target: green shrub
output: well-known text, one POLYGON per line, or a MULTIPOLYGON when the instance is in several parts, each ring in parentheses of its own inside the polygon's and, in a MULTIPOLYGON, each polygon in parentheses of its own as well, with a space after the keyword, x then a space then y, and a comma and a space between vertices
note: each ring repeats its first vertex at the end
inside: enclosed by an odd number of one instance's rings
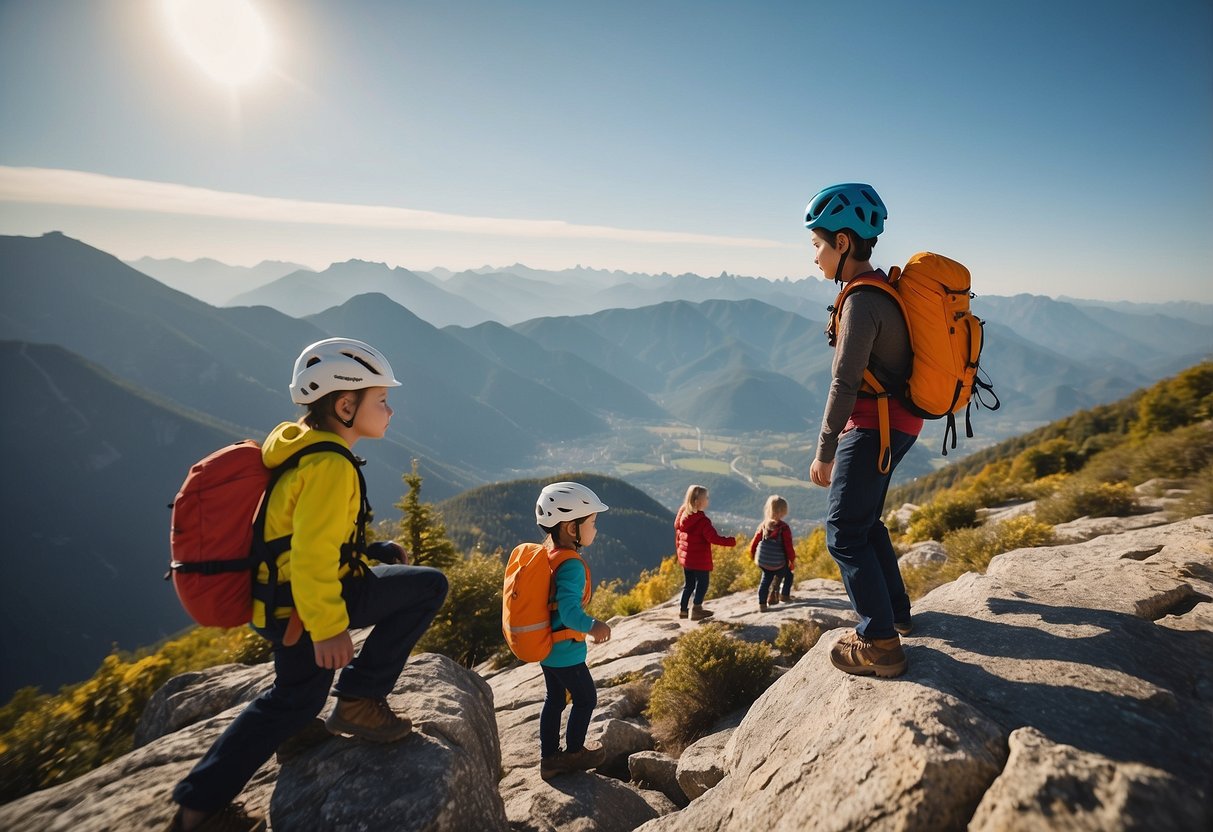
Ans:
POLYGON ((1109 449, 1093 457, 1083 471, 1084 478, 1106 482, 1126 482, 1137 484, 1155 478, 1170 478, 1179 479, 1191 477, 1213 462, 1213 421, 1181 427, 1168 434, 1158 434, 1135 439, 1109 449))
POLYGON ((1077 447, 1067 438, 1058 437, 1050 439, 1022 451, 1013 461, 1009 473, 1012 478, 1021 481, 1033 481, 1053 474, 1074 472, 1082 466, 1082 457, 1077 447))
POLYGON ((797 554, 795 577, 797 581, 818 578, 841 580, 841 576, 837 565, 827 549, 825 529, 819 526, 808 535, 795 541, 794 547, 797 554))
POLYGON ((444 568, 450 587, 446 601, 416 646, 418 651, 444 654, 469 668, 503 651, 508 652, 502 635, 500 614, 504 576, 504 564, 501 558, 492 554, 474 553, 444 568))
POLYGON ((19 691, 0 713, 5 731, 0 735, 0 768, 6 775, 0 782, 0 803, 75 778, 132 749, 134 728, 150 696, 169 678, 184 672, 232 662, 254 663, 268 656, 270 644, 244 626, 231 629, 195 628, 155 649, 133 654, 115 653, 107 656, 90 679, 45 696, 28 687, 19 691))
POLYGON ((653 725, 653 734, 667 752, 677 754, 688 744, 702 736, 721 717, 754 701, 772 681, 773 660, 768 645, 744 643, 731 637, 718 625, 709 624, 691 631, 679 639, 670 655, 663 661, 663 673, 653 684, 647 713, 653 725))
POLYGON ((1070 481, 1054 495, 1036 504, 1036 518, 1042 522, 1052 525, 1064 523, 1086 516, 1104 517, 1109 516, 1124 516, 1133 512, 1138 505, 1137 496, 1132 487, 1125 483, 1093 482, 1083 479, 1070 481))
POLYGON ((757 587, 761 579, 760 570, 749 557, 749 538, 739 538, 738 544, 730 549, 715 548, 713 554, 713 566, 707 595, 707 599, 714 599, 740 591, 757 587))
POLYGON ((1167 509, 1168 516, 1176 520, 1213 513, 1213 463, 1196 477, 1184 482, 1184 487, 1189 489, 1189 493, 1167 509))
POLYGON ((941 542, 948 556, 945 573, 958 575, 970 571, 983 572, 994 556, 1013 549, 1051 545, 1054 541, 1053 528, 1031 516, 1024 515, 984 526, 957 530, 947 534, 941 542))
POLYGON ((774 642, 774 647, 778 650, 793 664, 799 661, 818 641, 824 631, 817 623, 811 621, 793 620, 782 624, 774 642))
POLYGON ((977 502, 971 495, 962 493, 946 493, 913 513, 905 537, 908 542, 918 542, 928 540, 941 540, 946 533, 957 529, 977 525, 977 502))

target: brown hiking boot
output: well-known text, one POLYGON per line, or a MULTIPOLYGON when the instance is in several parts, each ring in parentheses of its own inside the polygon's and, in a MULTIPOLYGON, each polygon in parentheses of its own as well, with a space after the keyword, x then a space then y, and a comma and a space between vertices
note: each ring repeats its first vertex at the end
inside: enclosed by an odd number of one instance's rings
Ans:
POLYGON ((769 608, 768 604, 760 601, 759 604, 759 612, 768 612, 769 608))
POLYGON ((792 597, 790 593, 785 593, 780 595, 782 603, 788 603, 792 601, 792 597))
POLYGON ((405 738, 411 731, 411 721, 394 713, 385 699, 367 698, 339 698, 336 706, 325 722, 326 729, 335 734, 348 734, 360 739, 376 742, 392 742, 405 738))
POLYGON ((908 621, 904 622, 894 622, 893 626, 896 632, 901 636, 907 636, 911 634, 913 630, 913 625, 912 621, 908 621))
POLYGON ((687 619, 689 615, 688 610, 684 609, 680 609, 678 618, 683 619, 687 619))
POLYGON ((555 754, 541 759, 540 770, 540 775, 543 780, 547 781, 560 774, 574 771, 587 770, 601 765, 605 760, 605 751, 600 743, 591 741, 584 744, 582 749, 576 752, 561 751, 555 754))
POLYGON ((873 675, 883 678, 895 677, 905 672, 907 665, 907 660, 898 638, 869 640, 861 636, 854 630, 839 639, 830 650, 830 660, 835 667, 845 672, 856 675, 873 675))
POLYGON ((690 617, 691 620, 701 620, 714 616, 714 612, 706 609, 700 605, 694 605, 691 610, 690 617))
POLYGON ((265 819, 258 816, 250 815, 239 805, 229 804, 223 808, 207 816, 199 823, 191 827, 183 826, 184 809, 178 808, 166 829, 166 832, 263 832, 268 828, 265 819))
POLYGON ((601 743, 596 741, 586 741, 580 750, 573 752, 565 752, 567 763, 569 770, 587 770, 602 765, 605 761, 606 756, 605 751, 601 743))
POLYGON ((780 601, 780 596, 777 590, 771 590, 768 597, 767 601, 768 605, 777 605, 780 601))

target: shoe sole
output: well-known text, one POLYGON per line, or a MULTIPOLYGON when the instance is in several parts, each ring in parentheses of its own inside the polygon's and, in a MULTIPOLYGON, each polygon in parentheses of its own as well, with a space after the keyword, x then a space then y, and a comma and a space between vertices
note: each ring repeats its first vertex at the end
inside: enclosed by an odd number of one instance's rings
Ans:
POLYGON ((833 666, 838 669, 851 675, 864 676, 874 676, 882 678, 893 678, 901 675, 908 669, 908 660, 904 660, 898 664, 885 666, 869 665, 855 666, 839 664, 832 653, 830 659, 833 666))
POLYGON ((349 736, 366 741, 378 743, 389 743, 402 740, 412 733, 411 726, 401 731, 389 733, 383 732, 369 732, 364 727, 351 724, 331 717, 325 721, 325 726, 332 734, 349 736))

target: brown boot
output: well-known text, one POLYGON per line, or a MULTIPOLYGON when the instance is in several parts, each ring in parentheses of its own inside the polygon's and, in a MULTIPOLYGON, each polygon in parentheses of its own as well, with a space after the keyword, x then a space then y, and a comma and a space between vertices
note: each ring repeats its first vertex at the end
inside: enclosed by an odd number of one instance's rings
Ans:
POLYGON ((869 640, 852 631, 838 640, 830 651, 830 660, 835 667, 845 672, 856 675, 873 675, 883 678, 890 678, 903 674, 907 667, 907 660, 898 638, 869 640))
POLYGON ((586 741, 581 749, 577 751, 566 752, 567 764, 570 770, 587 770, 602 765, 606 758, 605 750, 600 742, 594 741, 586 741))
POLYGON ((791 602, 792 598, 791 593, 784 593, 780 595, 782 603, 787 603, 791 602))
POLYGON ((693 605, 690 615, 690 620, 701 620, 714 616, 714 612, 706 609, 700 605, 693 605))
POLYGON ((385 699, 365 698, 339 698, 336 706, 325 722, 327 729, 334 734, 348 734, 360 739, 376 742, 392 742, 405 738, 411 731, 411 721, 394 713, 385 699))
POLYGON ((759 612, 766 612, 770 609, 767 603, 760 601, 759 604, 759 612))
POLYGON ((777 605, 780 601, 780 595, 776 589, 772 589, 769 594, 767 601, 768 605, 777 605))
POLYGON ((689 615, 688 610, 684 609, 680 609, 679 614, 679 619, 687 619, 689 615))

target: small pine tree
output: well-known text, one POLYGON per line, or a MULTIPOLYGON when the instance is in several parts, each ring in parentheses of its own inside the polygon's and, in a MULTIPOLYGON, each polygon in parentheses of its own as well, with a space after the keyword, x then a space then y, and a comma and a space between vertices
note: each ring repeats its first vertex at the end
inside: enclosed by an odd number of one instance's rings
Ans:
POLYGON ((460 556, 454 544, 449 540, 443 518, 431 503, 422 502, 420 497, 422 478, 418 470, 418 460, 413 458, 411 471, 401 476, 409 491, 395 505, 402 513, 397 540, 409 553, 409 562, 414 565, 421 565, 443 569, 456 562, 460 556))

